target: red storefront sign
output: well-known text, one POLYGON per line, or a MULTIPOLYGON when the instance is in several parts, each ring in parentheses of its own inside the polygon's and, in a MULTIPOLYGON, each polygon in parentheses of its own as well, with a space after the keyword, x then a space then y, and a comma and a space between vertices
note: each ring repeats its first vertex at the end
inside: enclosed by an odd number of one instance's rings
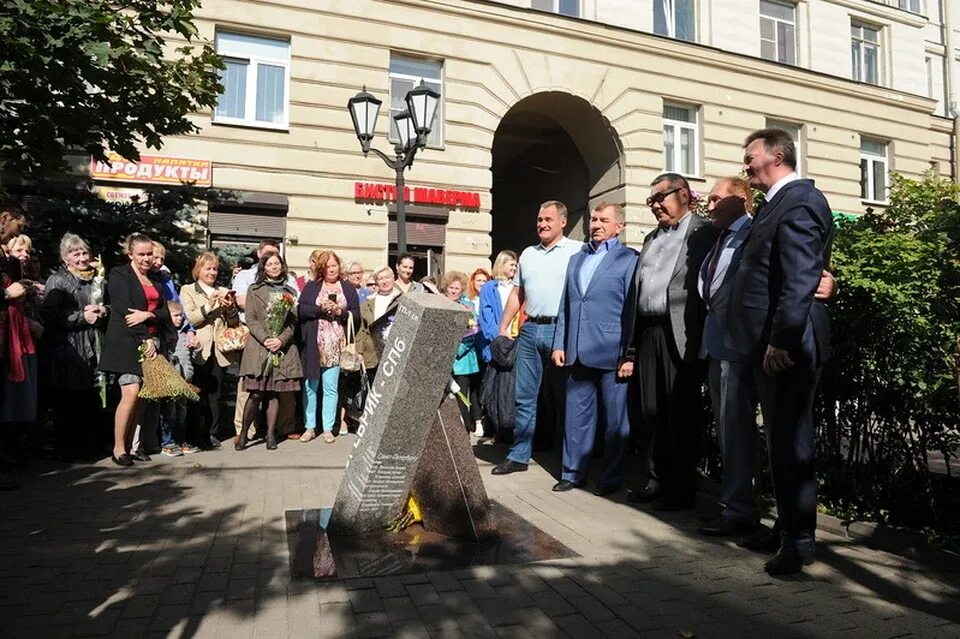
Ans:
POLYGON ((208 160, 199 160, 182 158, 142 155, 139 162, 131 162, 112 152, 108 156, 110 163, 104 162, 91 158, 89 170, 92 178, 99 181, 110 181, 161 184, 171 184, 192 183, 199 187, 212 187, 212 162, 208 160))
MULTIPOLYGON (((404 187, 404 202, 421 205, 435 205, 466 209, 480 209, 480 193, 463 191, 417 187, 404 187)), ((396 185, 389 184, 355 182, 355 200, 363 202, 392 202, 397 200, 397 192, 396 185)))

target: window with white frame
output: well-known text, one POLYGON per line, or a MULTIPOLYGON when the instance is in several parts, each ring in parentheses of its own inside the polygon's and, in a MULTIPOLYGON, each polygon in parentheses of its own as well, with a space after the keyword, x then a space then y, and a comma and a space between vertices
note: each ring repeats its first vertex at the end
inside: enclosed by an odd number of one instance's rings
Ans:
POLYGON ((216 34, 216 50, 223 58, 225 68, 220 73, 220 81, 224 88, 214 112, 213 122, 285 129, 288 125, 288 97, 290 54, 290 41, 243 34, 220 32, 216 34))
POLYGON ((664 170, 690 176, 695 176, 699 174, 699 140, 698 107, 678 104, 664 103, 663 112, 663 130, 664 170))
POLYGON ((802 142, 803 128, 801 124, 787 122, 781 120, 767 119, 766 124, 766 128, 777 128, 785 131, 790 134, 793 140, 796 153, 796 166, 795 170, 799 175, 803 175, 802 164, 803 159, 802 154, 802 142))
POLYGON ((914 13, 921 13, 921 0, 898 0, 898 5, 900 9, 904 9, 910 11, 914 13))
POLYGON ((879 85, 881 80, 880 59, 880 28, 875 26, 856 22, 851 22, 851 31, 852 74, 855 81, 879 85))
POLYGON ((860 158, 861 180, 861 198, 866 201, 877 202, 887 202, 888 153, 888 146, 886 142, 861 138, 860 158))
POLYGON ((444 108, 442 75, 443 71, 443 63, 439 61, 391 54, 389 73, 389 89, 390 141, 395 143, 400 139, 393 120, 393 116, 407 109, 406 94, 423 80, 425 85, 439 93, 441 97, 438 103, 434 123, 427 140, 428 146, 439 147, 443 145, 444 108))
POLYGON ((654 32, 657 34, 688 41, 695 41, 696 37, 695 20, 695 0, 654 0, 654 32))
POLYGON ((796 13, 796 6, 789 3, 770 0, 760 0, 760 17, 761 55, 764 59, 792 65, 796 65, 797 55, 796 13))
POLYGON ((539 10, 574 17, 579 17, 580 13, 580 0, 531 0, 531 8, 539 10))

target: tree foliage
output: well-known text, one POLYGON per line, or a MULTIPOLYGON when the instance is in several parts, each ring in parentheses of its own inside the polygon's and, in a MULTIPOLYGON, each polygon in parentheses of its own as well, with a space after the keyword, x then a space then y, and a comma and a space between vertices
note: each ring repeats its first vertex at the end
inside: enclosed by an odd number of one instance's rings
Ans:
POLYGON ((833 264, 840 288, 837 299, 831 303, 834 356, 825 368, 818 443, 818 467, 824 503, 851 514, 896 524, 960 530, 955 483, 928 472, 928 450, 954 455, 960 442, 960 210, 958 186, 929 172, 917 181, 893 175, 889 207, 863 215, 855 221, 840 221, 834 245, 833 264))
POLYGON ((215 105, 221 89, 216 72, 223 65, 209 44, 199 43, 193 15, 201 0, 127 0, 121 3, 99 0, 0 0, 0 131, 0 172, 10 175, 32 176, 62 173, 66 168, 63 158, 68 151, 80 150, 103 160, 108 149, 132 160, 139 160, 138 145, 160 148, 163 136, 195 132, 197 128, 186 115, 215 105))

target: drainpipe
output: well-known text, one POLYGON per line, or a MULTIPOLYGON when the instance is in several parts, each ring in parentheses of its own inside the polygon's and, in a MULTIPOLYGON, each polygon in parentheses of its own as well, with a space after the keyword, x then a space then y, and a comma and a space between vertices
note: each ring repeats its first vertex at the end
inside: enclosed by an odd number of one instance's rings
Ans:
POLYGON ((940 4, 943 8, 942 12, 944 35, 945 56, 946 112, 948 116, 952 118, 953 128, 951 139, 951 177, 956 182, 960 182, 960 106, 957 101, 957 69, 955 45, 956 9, 954 0, 945 0, 940 4))

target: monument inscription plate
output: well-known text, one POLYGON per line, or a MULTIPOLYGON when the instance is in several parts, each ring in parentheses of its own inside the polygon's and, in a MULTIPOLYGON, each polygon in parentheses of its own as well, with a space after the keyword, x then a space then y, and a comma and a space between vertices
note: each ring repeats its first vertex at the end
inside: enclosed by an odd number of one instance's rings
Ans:
POLYGON ((402 297, 395 321, 387 338, 382 358, 357 429, 357 438, 335 501, 328 531, 333 535, 354 535, 378 529, 398 514, 408 494, 439 405, 451 376, 453 361, 471 314, 463 307, 443 297, 429 294, 413 294, 402 297))

